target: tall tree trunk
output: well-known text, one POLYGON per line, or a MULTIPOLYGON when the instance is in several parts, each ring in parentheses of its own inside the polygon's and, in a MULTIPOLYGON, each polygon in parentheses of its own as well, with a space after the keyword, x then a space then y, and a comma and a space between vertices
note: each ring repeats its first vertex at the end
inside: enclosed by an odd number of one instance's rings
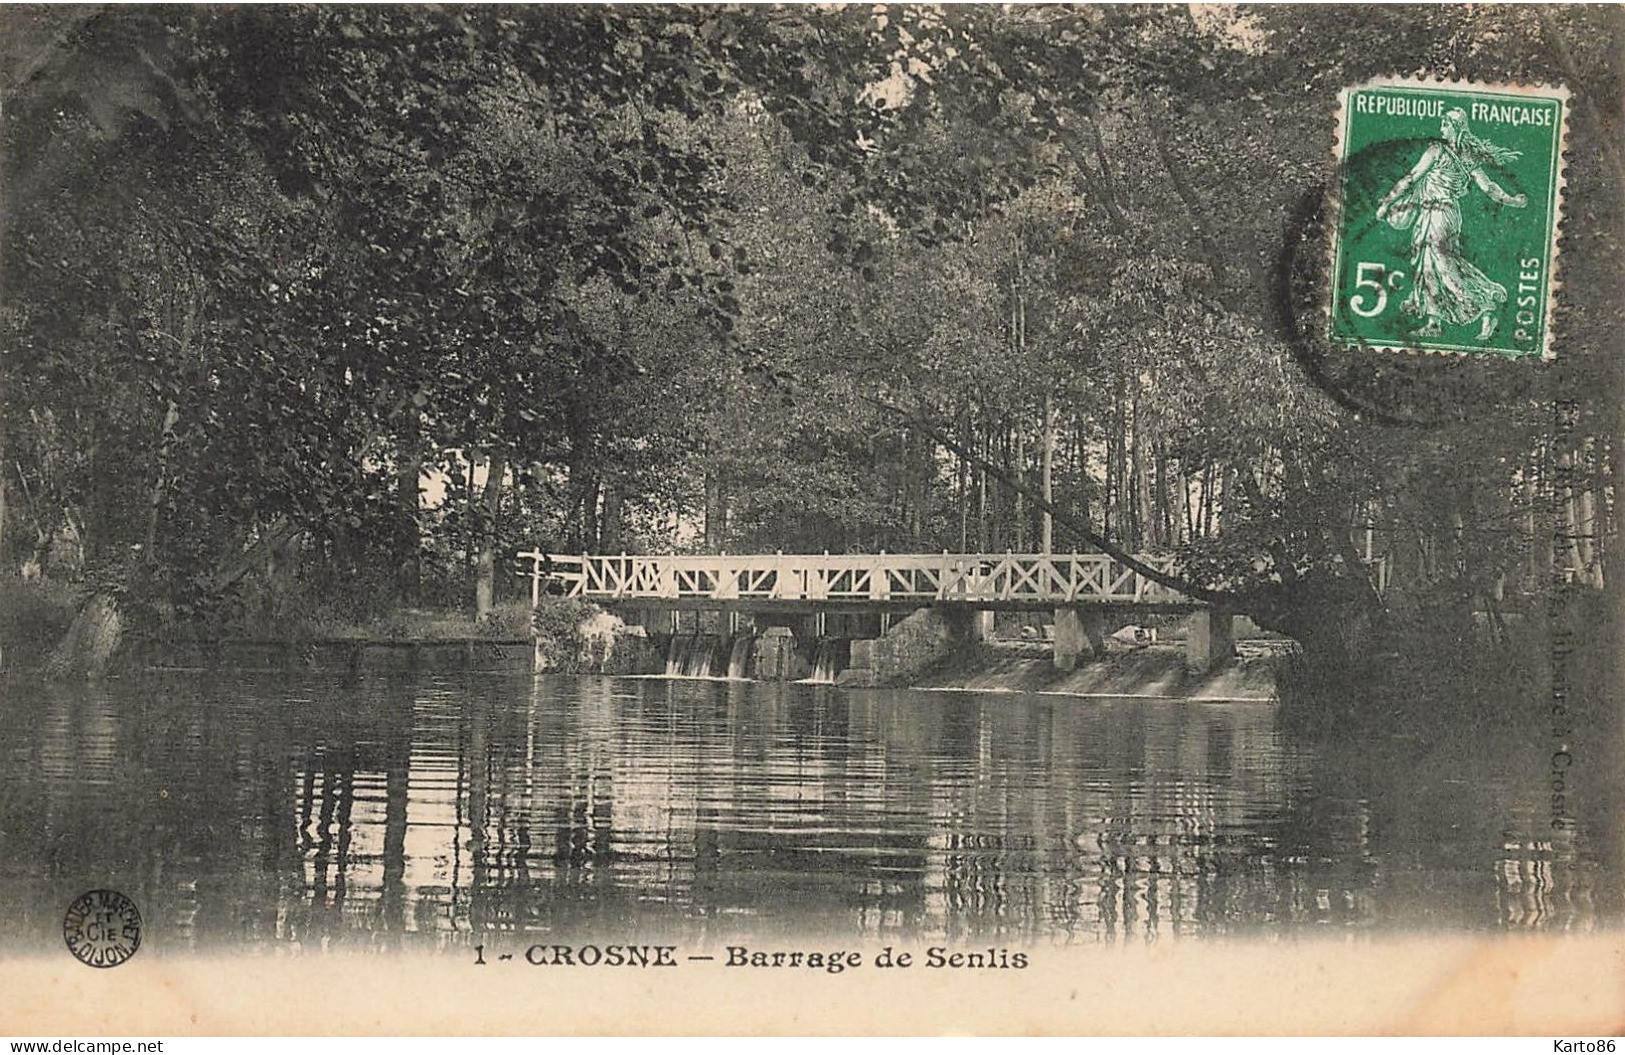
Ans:
POLYGON ((121 640, 123 621, 116 602, 109 594, 97 593, 77 613, 68 630, 47 658, 45 673, 49 678, 99 678, 105 671, 121 640))
POLYGON ((1136 550, 1142 550, 1150 544, 1155 528, 1155 513, 1152 505, 1151 486, 1151 461, 1153 454, 1144 441, 1142 435, 1139 393, 1137 389, 1134 404, 1134 469, 1136 524, 1134 543, 1136 550))
POLYGON ((153 484, 150 490, 148 514, 145 536, 145 546, 143 560, 153 561, 158 534, 158 526, 164 497, 168 484, 168 457, 172 434, 178 419, 178 409, 174 401, 169 401, 160 431, 156 468, 153 475, 153 484))
MULTIPOLYGON (((1052 391, 1046 386, 1043 409, 1042 493, 1045 503, 1054 503, 1053 477, 1055 446, 1055 411, 1052 391)), ((1047 508, 1041 515, 1041 552, 1049 556, 1053 551, 1053 516, 1047 508)))
MULTIPOLYGON (((1028 548, 1028 528, 1025 495, 1020 489, 1013 495, 1014 507, 1012 548, 1018 552, 1025 552, 1028 548)), ((1014 463, 1014 474, 1019 486, 1026 481, 1026 458, 1025 437, 1018 424, 1015 436, 1014 463)))
MULTIPOLYGON (((958 500, 960 515, 959 550, 964 553, 969 545, 969 521, 971 477, 972 469, 969 460, 961 454, 958 458, 957 470, 958 500)), ((960 441, 968 449, 971 445, 971 437, 969 416, 967 412, 960 420, 960 441)))
POLYGON ((487 480, 481 495, 480 542, 477 559, 475 589, 475 621, 483 620, 490 614, 493 606, 496 549, 499 536, 499 518, 504 478, 507 466, 506 455, 498 453, 489 459, 487 480))
POLYGON ((1200 495, 1200 519, 1201 531, 1204 538, 1211 537, 1214 533, 1214 470, 1212 465, 1206 465, 1203 470, 1200 495))
MULTIPOLYGON (((990 492, 989 530, 988 549, 995 552, 1008 548, 1010 495, 1008 488, 995 477, 990 492)), ((1008 466, 1010 462, 1008 430, 1001 426, 996 433, 990 432, 989 441, 990 457, 996 459, 995 464, 1008 466)))
POLYGON ((1192 502, 1192 491, 1193 483, 1185 466, 1181 463, 1178 479, 1179 492, 1184 514, 1183 535, 1184 540, 1193 540, 1197 535, 1196 510, 1192 502))
POLYGON ((417 603, 421 586, 421 504, 420 489, 423 464, 422 453, 420 411, 411 399, 405 402, 398 445, 395 482, 398 523, 398 542, 397 589, 404 604, 411 605, 417 603))
POLYGON ((566 490, 568 496, 564 527, 564 550, 571 553, 582 553, 595 549, 598 539, 597 505, 599 492, 599 481, 586 455, 571 459, 566 490))
POLYGON ((1135 386, 1128 403, 1128 433, 1124 438, 1124 444, 1128 445, 1128 474, 1123 481, 1123 503, 1128 509, 1128 529, 1123 534, 1123 545, 1139 553, 1146 529, 1146 497, 1144 493, 1144 459, 1139 448, 1139 387, 1135 386))
MULTIPOLYGON (((472 523, 477 520, 479 505, 479 491, 476 485, 476 470, 484 456, 477 450, 473 450, 467 455, 466 486, 466 502, 472 523)), ((463 552, 463 582, 476 578, 478 527, 476 522, 473 534, 463 552)))
POLYGON ((617 482, 609 482, 604 487, 601 518, 599 524, 598 553, 617 553, 623 548, 623 520, 624 492, 621 484, 617 482))
POLYGON ((725 485, 715 470, 708 470, 705 477, 705 527, 704 540, 706 553, 718 553, 725 547, 727 538, 727 497, 725 485))
MULTIPOLYGON (((995 479, 996 486, 990 488, 989 529, 986 550, 995 552, 1005 549, 1008 536, 1007 511, 1008 505, 1007 486, 995 479)), ((993 433, 991 424, 988 439, 989 460, 992 464, 1009 466, 1008 430, 1002 427, 993 433)))
POLYGON ((1080 519, 1087 525, 1093 526, 1092 501, 1092 479, 1089 469, 1089 442, 1086 432, 1086 424, 1081 415, 1074 414, 1072 429, 1074 433, 1073 447, 1074 453, 1073 477, 1077 491, 1077 504, 1080 519))
MULTIPOLYGON (((930 496, 930 479, 928 473, 928 463, 922 456, 912 458, 908 464, 909 490, 911 494, 909 505, 909 539, 912 549, 917 551, 921 548, 924 532, 925 512, 930 496)), ((923 442, 920 446, 923 452, 923 442)))
POLYGON ((1103 495, 1101 515, 1101 533, 1104 537, 1117 535, 1116 482, 1117 439, 1120 417, 1120 408, 1114 400, 1105 424, 1103 472, 1103 495))
POLYGON ((602 489, 602 482, 597 474, 593 473, 583 483, 581 502, 583 547, 589 549, 596 547, 600 533, 600 517, 599 512, 602 489))
POLYGON ((1165 457, 1159 442, 1155 448, 1154 461, 1154 481, 1152 491, 1156 530, 1153 542, 1158 548, 1165 548, 1170 545, 1172 535, 1169 494, 1169 483, 1165 457))
POLYGON ((82 528, 79 532, 80 558, 83 563, 96 563, 106 553, 115 517, 114 474, 109 467, 102 440, 102 429, 98 421, 91 429, 92 438, 85 457, 91 482, 82 518, 82 528))
POLYGON ((984 458, 982 465, 978 466, 977 474, 978 484, 978 524, 977 547, 978 552, 985 553, 990 550, 989 525, 989 482, 986 464, 988 460, 987 436, 985 430, 981 440, 984 458))
POLYGON ((1130 472, 1129 446, 1130 442, 1130 424, 1128 414, 1129 389, 1127 378, 1118 376, 1113 411, 1115 454, 1113 470, 1114 528, 1112 534, 1119 544, 1133 549, 1133 505, 1134 495, 1130 472))

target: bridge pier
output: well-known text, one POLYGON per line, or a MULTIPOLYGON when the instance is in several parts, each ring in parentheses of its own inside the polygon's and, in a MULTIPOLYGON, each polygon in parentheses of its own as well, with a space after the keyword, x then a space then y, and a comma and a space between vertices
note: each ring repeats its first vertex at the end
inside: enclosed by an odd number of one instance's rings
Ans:
POLYGON ((1054 635, 1052 660, 1055 670, 1072 671, 1086 651, 1094 658, 1105 657, 1104 629, 1100 612, 1080 611, 1075 608, 1056 608, 1053 617, 1054 635))
POLYGON ((850 663, 837 680, 838 684, 855 687, 871 687, 908 680, 950 655, 976 645, 991 636, 994 612, 955 605, 920 608, 905 618, 895 621, 878 638, 850 640, 850 663))
POLYGON ((1231 613, 1202 608, 1191 615, 1185 636, 1185 666, 1189 672, 1201 674, 1206 673, 1218 667, 1235 655, 1233 617, 1231 613))
POLYGON ((943 620, 956 645, 976 644, 992 636, 994 614, 991 610, 965 609, 954 605, 943 609, 943 620))
POLYGON ((784 681, 793 680, 801 675, 797 665, 796 640, 792 629, 781 625, 765 627, 755 641, 752 666, 755 678, 764 681, 784 681))

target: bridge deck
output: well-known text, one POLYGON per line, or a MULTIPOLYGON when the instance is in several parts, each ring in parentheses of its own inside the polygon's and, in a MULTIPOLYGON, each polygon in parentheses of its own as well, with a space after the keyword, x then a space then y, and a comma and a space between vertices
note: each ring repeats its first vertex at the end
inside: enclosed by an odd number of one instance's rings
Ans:
MULTIPOLYGON (((914 604, 957 603, 985 607, 1033 608, 1080 604, 1129 605, 1188 610, 1202 605, 1103 554, 846 554, 549 556, 533 550, 519 555, 532 561, 533 594, 547 577, 565 584, 567 594, 601 601, 648 602, 655 606, 716 604, 748 607, 813 603, 863 607, 914 604)), ((1136 558, 1160 571, 1172 570, 1172 558, 1150 555, 1136 558)))

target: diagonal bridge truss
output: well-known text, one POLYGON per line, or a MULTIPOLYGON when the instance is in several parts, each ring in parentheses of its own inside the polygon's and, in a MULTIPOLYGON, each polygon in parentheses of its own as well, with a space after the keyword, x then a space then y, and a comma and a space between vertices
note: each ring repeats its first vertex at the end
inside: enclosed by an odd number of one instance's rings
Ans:
MULTIPOLYGON (((1043 607, 1080 604, 1125 604, 1196 608, 1202 605, 1104 554, 840 554, 559 556, 532 551, 518 555, 532 562, 533 595, 538 597, 547 579, 562 584, 565 593, 593 600, 660 603, 835 602, 882 604, 960 603, 984 607, 1043 607)), ((1172 557, 1147 555, 1137 559, 1161 571, 1172 571, 1172 557)))

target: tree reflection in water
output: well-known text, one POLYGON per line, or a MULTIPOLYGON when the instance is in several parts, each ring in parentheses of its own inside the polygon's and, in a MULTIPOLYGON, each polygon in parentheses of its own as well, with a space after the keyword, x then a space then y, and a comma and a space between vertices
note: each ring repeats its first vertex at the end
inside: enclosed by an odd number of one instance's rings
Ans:
POLYGON ((846 693, 829 687, 611 679, 285 679, 119 681, 91 688, 8 686, 0 759, 0 892, 15 909, 0 922, 5 948, 49 944, 67 900, 93 885, 121 888, 143 905, 153 949, 459 948, 493 932, 607 942, 819 935, 965 943, 1106 942, 1321 929, 1591 928, 1621 915, 1614 818, 1600 784, 1582 797, 1579 829, 1553 835, 1539 742, 1485 727, 1419 753, 1405 734, 1344 740, 1295 733, 1272 705, 905 692, 846 693))

